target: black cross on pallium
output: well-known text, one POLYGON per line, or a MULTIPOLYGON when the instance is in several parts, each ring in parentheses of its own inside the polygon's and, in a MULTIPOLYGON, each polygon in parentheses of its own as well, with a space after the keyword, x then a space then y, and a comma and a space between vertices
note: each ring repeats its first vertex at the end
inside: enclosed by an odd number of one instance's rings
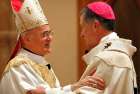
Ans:
POLYGON ((105 44, 107 45, 104 46, 104 49, 109 48, 107 47, 111 46, 111 44, 113 43, 109 42, 105 44))

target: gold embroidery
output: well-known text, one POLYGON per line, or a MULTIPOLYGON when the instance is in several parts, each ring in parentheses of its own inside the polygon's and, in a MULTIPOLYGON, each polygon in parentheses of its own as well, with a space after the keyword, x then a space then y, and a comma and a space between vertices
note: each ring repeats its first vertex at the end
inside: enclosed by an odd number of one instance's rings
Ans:
POLYGON ((50 86, 51 87, 55 87, 56 79, 54 73, 53 74, 52 70, 50 70, 45 66, 40 64, 32 63, 31 65, 40 76, 46 81, 47 81, 50 86))
POLYGON ((22 64, 26 64, 26 62, 22 60, 19 62, 18 61, 20 60, 13 60, 9 62, 6 67, 4 73, 8 72, 10 68, 15 67, 17 67, 21 65, 22 64))
POLYGON ((56 78, 55 75, 52 70, 50 70, 45 66, 41 64, 38 64, 27 58, 19 56, 18 56, 12 60, 8 63, 6 68, 4 72, 4 74, 9 71, 9 69, 13 67, 17 67, 21 65, 22 64, 27 64, 33 68, 37 73, 38 75, 42 77, 42 79, 48 83, 51 88, 55 88, 56 86, 55 87, 56 82, 56 78))
POLYGON ((29 15, 31 15, 31 11, 29 7, 25 8, 27 9, 29 15))

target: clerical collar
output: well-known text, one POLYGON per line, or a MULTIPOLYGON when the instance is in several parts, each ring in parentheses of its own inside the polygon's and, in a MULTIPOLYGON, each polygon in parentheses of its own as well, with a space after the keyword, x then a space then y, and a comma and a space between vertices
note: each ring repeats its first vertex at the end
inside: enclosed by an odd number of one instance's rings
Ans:
POLYGON ((100 42, 109 41, 115 39, 119 39, 119 36, 118 38, 117 33, 113 32, 111 33, 106 36, 102 38, 100 42))
POLYGON ((38 55, 31 52, 22 48, 19 53, 26 55, 28 57, 34 61, 40 64, 44 64, 44 65, 48 64, 48 63, 43 56, 38 55))

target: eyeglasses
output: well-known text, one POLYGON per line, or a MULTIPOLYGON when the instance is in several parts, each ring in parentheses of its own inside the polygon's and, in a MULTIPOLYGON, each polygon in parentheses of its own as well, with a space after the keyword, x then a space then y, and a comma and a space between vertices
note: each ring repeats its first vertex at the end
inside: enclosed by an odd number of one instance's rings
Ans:
POLYGON ((51 37, 54 33, 53 30, 48 30, 50 31, 44 31, 42 35, 43 37, 50 36, 51 34, 51 37))

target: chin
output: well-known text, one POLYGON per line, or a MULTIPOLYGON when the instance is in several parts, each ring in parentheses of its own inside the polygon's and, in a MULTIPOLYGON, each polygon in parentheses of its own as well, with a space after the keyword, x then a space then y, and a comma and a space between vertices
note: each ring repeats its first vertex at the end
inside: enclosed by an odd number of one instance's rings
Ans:
POLYGON ((50 53, 51 53, 52 50, 50 48, 48 49, 48 48, 43 51, 47 54, 50 53))
POLYGON ((42 56, 48 55, 50 52, 51 51, 45 51, 42 56))

